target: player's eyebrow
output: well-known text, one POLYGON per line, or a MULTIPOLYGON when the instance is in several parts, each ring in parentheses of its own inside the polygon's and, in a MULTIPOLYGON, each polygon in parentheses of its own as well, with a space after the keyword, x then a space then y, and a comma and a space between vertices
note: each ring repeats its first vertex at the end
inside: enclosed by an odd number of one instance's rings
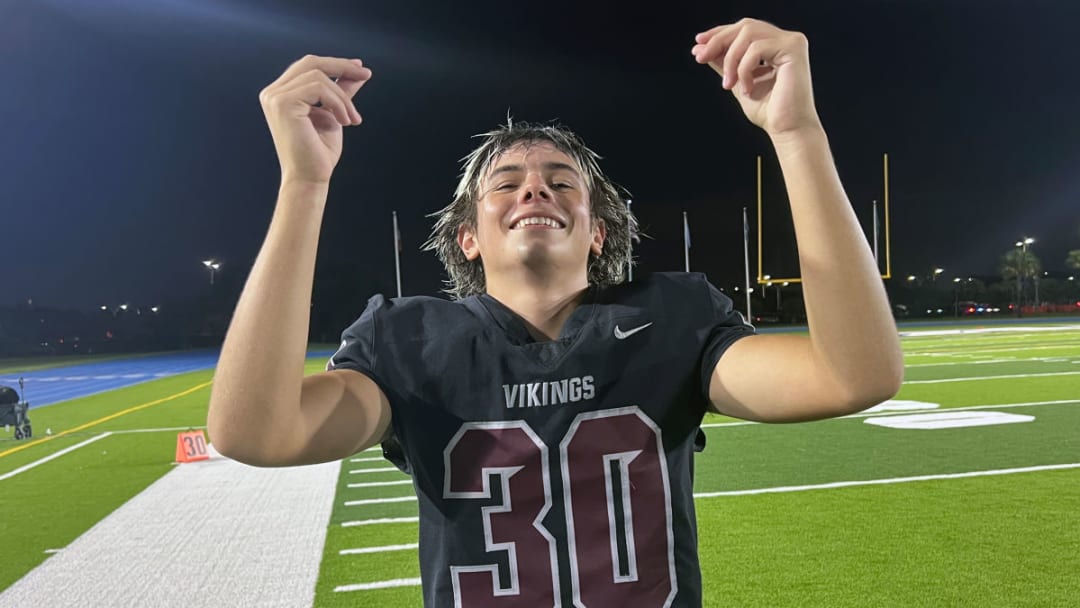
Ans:
MULTIPOLYGON (((566 170, 571 172, 580 178, 580 175, 576 167, 567 163, 556 161, 549 161, 543 164, 544 171, 552 172, 560 170, 566 170)), ((517 172, 521 172, 525 170, 524 166, 519 164, 505 164, 493 169, 488 179, 490 179, 501 173, 517 172)))

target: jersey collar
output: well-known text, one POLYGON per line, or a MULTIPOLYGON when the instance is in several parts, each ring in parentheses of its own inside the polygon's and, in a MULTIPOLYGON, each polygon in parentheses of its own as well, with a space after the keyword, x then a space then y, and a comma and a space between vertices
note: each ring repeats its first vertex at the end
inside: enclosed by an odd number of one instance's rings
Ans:
MULTIPOLYGON (((510 308, 485 292, 476 297, 475 301, 486 314, 491 317, 513 343, 520 345, 539 343, 530 335, 522 318, 510 308)), ((581 330, 594 316, 597 306, 597 297, 600 289, 595 285, 590 285, 581 301, 564 324, 557 342, 573 341, 579 334, 581 330)))

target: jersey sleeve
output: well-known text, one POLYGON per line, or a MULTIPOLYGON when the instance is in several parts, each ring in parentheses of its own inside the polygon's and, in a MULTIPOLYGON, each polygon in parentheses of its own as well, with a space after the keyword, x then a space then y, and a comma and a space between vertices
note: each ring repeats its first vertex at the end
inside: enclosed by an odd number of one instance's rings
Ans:
MULTIPOLYGON (((374 381, 387 396, 390 401, 392 411, 394 402, 393 394, 384 383, 384 378, 377 366, 376 335, 379 321, 383 316, 389 304, 383 295, 379 294, 370 298, 364 312, 342 334, 342 341, 338 349, 327 363, 326 370, 350 369, 363 373, 374 381)), ((411 475, 411 471, 395 429, 381 445, 384 457, 402 471, 411 475)))
POLYGON ((708 305, 707 309, 711 315, 708 321, 708 332, 705 342, 700 373, 702 394, 707 398, 712 375, 716 365, 726 350, 735 342, 744 337, 756 334, 756 330, 735 307, 731 299, 706 280, 702 280, 707 291, 708 305))
POLYGON ((364 311, 360 317, 344 330, 341 336, 341 343, 339 347, 326 364, 326 370, 349 369, 361 372, 371 377, 377 382, 375 340, 377 316, 387 305, 385 298, 380 294, 370 298, 364 311))

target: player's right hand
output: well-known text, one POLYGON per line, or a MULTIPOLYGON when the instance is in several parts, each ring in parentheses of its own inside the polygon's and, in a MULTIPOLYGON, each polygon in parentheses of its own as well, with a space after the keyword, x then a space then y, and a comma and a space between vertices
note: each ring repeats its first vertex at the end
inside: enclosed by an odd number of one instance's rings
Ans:
POLYGON ((324 184, 329 182, 333 170, 341 156, 343 127, 358 125, 362 119, 351 99, 372 76, 372 71, 363 65, 362 60, 307 55, 289 66, 280 77, 260 92, 259 99, 268 123, 281 167, 283 181, 291 180, 324 184))

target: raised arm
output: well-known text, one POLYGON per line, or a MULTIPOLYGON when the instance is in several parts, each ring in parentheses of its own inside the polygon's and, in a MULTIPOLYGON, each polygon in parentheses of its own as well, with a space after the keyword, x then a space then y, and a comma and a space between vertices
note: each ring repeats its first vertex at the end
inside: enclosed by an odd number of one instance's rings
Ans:
POLYGON ((903 361, 897 331, 883 283, 869 247, 840 182, 813 99, 806 37, 800 33, 785 31, 762 21, 744 20, 699 34, 693 52, 699 63, 707 63, 723 77, 723 88, 730 89, 748 118, 768 133, 778 156, 790 200, 798 248, 810 337, 786 335, 754 335, 735 342, 718 362, 712 376, 709 392, 714 411, 745 419, 772 422, 811 420, 843 415, 866 409, 897 394, 903 378, 903 361))
POLYGON ((207 421, 211 441, 220 453, 255 466, 288 466, 341 459, 381 440, 389 429, 390 411, 385 395, 369 377, 352 370, 331 371, 304 377, 312 286, 318 239, 332 171, 341 156, 343 126, 359 124, 360 117, 350 99, 372 75, 358 60, 306 56, 289 67, 282 76, 261 92, 260 98, 281 164, 282 182, 269 229, 232 317, 215 373, 207 421))

